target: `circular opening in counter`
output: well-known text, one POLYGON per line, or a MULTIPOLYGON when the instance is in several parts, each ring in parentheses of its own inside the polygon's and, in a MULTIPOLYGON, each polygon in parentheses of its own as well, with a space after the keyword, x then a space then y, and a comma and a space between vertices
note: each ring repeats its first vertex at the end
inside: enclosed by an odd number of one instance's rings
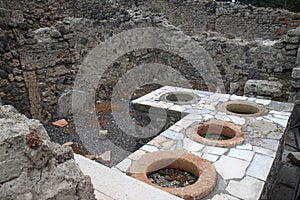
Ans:
POLYGON ((219 109, 226 112, 227 113, 233 115, 245 117, 252 116, 261 116, 266 114, 267 112, 267 110, 262 106, 251 102, 241 101, 228 101, 230 102, 226 102, 219 105, 219 109))
MULTIPOLYGON (((178 150, 173 150, 171 151, 161 151, 150 153, 144 155, 138 160, 133 162, 129 170, 129 175, 137 179, 155 187, 163 190, 182 198, 187 199, 199 199, 204 197, 210 193, 214 188, 217 182, 217 176, 216 171, 214 167, 210 162, 191 153, 186 151, 178 150), (169 185, 171 184, 163 185, 157 184, 153 179, 152 175, 161 172, 163 176, 168 170, 173 172, 178 171, 180 176, 192 176, 190 177, 180 177, 183 179, 187 179, 192 183, 186 184, 181 185, 177 183, 173 186, 169 185)), ((164 176, 170 181, 176 181, 176 177, 172 177, 168 176, 164 176)), ((180 182, 184 182, 182 179, 180 182)))
POLYGON ((198 102, 199 101, 199 97, 195 94, 191 92, 192 93, 186 92, 175 91, 173 92, 169 92, 162 95, 159 99, 162 101, 168 102, 181 105, 188 104, 193 104, 198 102))
POLYGON ((230 122, 214 120, 212 120, 197 125, 188 129, 187 130, 186 132, 188 137, 197 142, 209 145, 221 147, 231 147, 241 143, 244 141, 245 137, 242 131, 241 127, 230 122))

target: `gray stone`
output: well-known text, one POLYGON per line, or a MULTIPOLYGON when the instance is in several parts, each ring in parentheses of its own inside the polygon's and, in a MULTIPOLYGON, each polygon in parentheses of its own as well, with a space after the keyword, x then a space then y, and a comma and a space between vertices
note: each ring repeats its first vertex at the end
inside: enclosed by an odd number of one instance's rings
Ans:
POLYGON ((257 80, 248 80, 245 85, 244 90, 244 94, 247 96, 258 96, 256 95, 275 97, 280 97, 283 95, 282 91, 282 87, 283 85, 278 81, 274 82, 276 81, 257 80))
POLYGON ((58 38, 62 36, 60 32, 56 30, 52 30, 50 33, 50 36, 54 38, 58 38))
POLYGON ((298 68, 293 68, 292 74, 292 78, 296 79, 300 79, 300 67, 296 67, 298 68))
POLYGON ((0 137, 0 165, 1 169, 0 174, 0 199, 7 199, 8 196, 12 199, 65 199, 69 200, 76 199, 95 199, 93 187, 89 178, 82 173, 74 160, 73 153, 70 147, 64 147, 57 144, 51 143, 49 138, 43 126, 36 120, 29 120, 23 115, 19 114, 9 106, 2 106, 0 109, 0 127, 2 131, 0 137))
POLYGON ((288 155, 288 157, 291 161, 299 166, 300 166, 300 152, 290 152, 288 155))

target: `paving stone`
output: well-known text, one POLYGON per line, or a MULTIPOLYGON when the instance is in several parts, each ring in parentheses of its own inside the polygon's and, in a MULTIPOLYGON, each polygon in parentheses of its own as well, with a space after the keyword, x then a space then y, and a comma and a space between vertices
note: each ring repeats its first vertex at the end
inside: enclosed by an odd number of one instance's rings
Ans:
POLYGON ((215 115, 215 117, 217 120, 226 121, 230 121, 230 119, 227 115, 226 113, 219 113, 215 115))
POLYGON ((231 95, 230 100, 233 100, 231 101, 236 100, 247 100, 248 97, 244 96, 231 95))
POLYGON ((175 124, 185 129, 186 128, 188 127, 196 121, 199 121, 197 120, 195 120, 195 121, 182 119, 183 120, 181 120, 176 123, 175 124))
POLYGON ((199 114, 191 114, 187 115, 185 118, 184 116, 184 120, 201 120, 202 118, 203 117, 199 114))
POLYGON ((252 102, 256 100, 256 98, 250 97, 246 100, 249 101, 251 101, 252 102))
POLYGON ((272 132, 267 135, 267 138, 279 140, 283 137, 283 132, 275 131, 272 132))
POLYGON ((181 140, 185 137, 184 136, 182 133, 178 133, 170 130, 167 130, 165 131, 160 135, 170 139, 177 140, 181 140))
POLYGON ((278 140, 270 139, 261 139, 257 138, 257 139, 252 140, 252 142, 251 142, 253 146, 258 146, 262 147, 276 151, 277 151, 279 145, 279 141, 278 140))
POLYGON ((261 147, 253 146, 253 151, 257 152, 258 153, 266 155, 271 157, 275 157, 276 156, 276 152, 272 150, 261 147))
POLYGON ((242 160, 226 156, 222 156, 220 159, 213 164, 215 167, 217 171, 222 177, 225 180, 241 178, 245 175, 247 167, 249 166, 249 162, 242 160))
POLYGON ((288 120, 286 119, 282 119, 276 118, 269 116, 264 116, 265 119, 270 120, 280 125, 285 128, 287 125, 288 120))
POLYGON ((229 181, 229 183, 226 189, 229 193, 239 198, 247 200, 254 200, 259 199, 260 195, 261 194, 263 190, 264 182, 261 181, 257 179, 247 176, 245 178, 240 181, 229 181))
POLYGON ((129 158, 133 160, 138 160, 141 156, 145 154, 145 152, 146 151, 138 150, 136 151, 129 156, 128 158, 129 158))
POLYGON ((244 160, 249 161, 251 161, 254 155, 254 152, 252 151, 244 150, 234 149, 235 148, 231 149, 228 155, 228 156, 233 157, 244 160))
POLYGON ((202 153, 208 153, 218 155, 222 155, 229 150, 226 148, 222 148, 210 146, 206 146, 202 151, 202 153))
POLYGON ((175 125, 172 126, 168 129, 176 132, 180 132, 184 129, 182 127, 175 125))
POLYGON ((214 117, 213 115, 209 114, 204 114, 203 117, 205 121, 211 119, 215 118, 214 117))
POLYGON ((230 116, 232 115, 228 116, 233 123, 239 125, 244 125, 246 121, 244 118, 239 117, 235 116, 230 116))
POLYGON ((167 139, 165 137, 161 136, 158 136, 149 142, 147 143, 150 145, 151 145, 155 146, 159 148, 161 143, 165 142, 167 139))
POLYGON ((175 105, 171 107, 170 106, 169 110, 180 112, 184 112, 185 110, 186 109, 178 105, 175 105))
POLYGON ((219 158, 219 156, 205 153, 203 153, 202 156, 199 156, 211 162, 216 162, 219 158))
POLYGON ((145 145, 140 149, 145 151, 148 152, 152 152, 159 151, 159 149, 157 147, 149 145, 145 145))
POLYGON ((193 141, 192 140, 188 138, 184 138, 183 143, 183 147, 184 149, 192 152, 195 151, 199 151, 204 148, 204 145, 198 143, 193 141))
POLYGON ((258 99, 254 102, 256 103, 264 105, 269 105, 271 102, 271 100, 258 99))
POLYGON ((236 146, 237 149, 252 150, 252 145, 248 143, 246 144, 236 146))
POLYGON ((265 181, 267 178, 270 170, 273 163, 273 158, 270 157, 265 155, 255 154, 254 158, 249 167, 246 174, 251 176, 265 181))
POLYGON ((129 158, 124 159, 122 162, 121 162, 115 166, 115 167, 119 169, 120 171, 125 172, 128 170, 131 165, 131 161, 132 162, 129 158))
POLYGON ((289 112, 284 112, 272 110, 268 113, 270 113, 275 115, 286 116, 284 117, 288 117, 292 114, 289 112))
POLYGON ((215 107, 214 106, 209 104, 205 104, 203 107, 206 109, 211 110, 215 110, 215 107))
POLYGON ((175 143, 175 141, 170 140, 168 141, 167 141, 163 143, 162 144, 162 148, 165 150, 169 150, 175 143))
POLYGON ((222 194, 218 194, 214 196, 211 200, 239 200, 239 199, 234 197, 230 195, 221 193, 222 194))

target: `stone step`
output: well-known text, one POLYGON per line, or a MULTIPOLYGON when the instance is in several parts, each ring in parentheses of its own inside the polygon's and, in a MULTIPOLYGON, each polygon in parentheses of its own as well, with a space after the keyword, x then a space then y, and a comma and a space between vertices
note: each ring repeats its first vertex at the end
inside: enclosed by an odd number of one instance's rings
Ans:
POLYGON ((96 198, 100 200, 134 200, 138 199, 149 200, 179 200, 182 199, 146 184, 130 177, 120 172, 111 169, 96 162, 90 160, 78 154, 74 154, 75 160, 84 174, 90 176, 93 186, 94 186, 96 198))

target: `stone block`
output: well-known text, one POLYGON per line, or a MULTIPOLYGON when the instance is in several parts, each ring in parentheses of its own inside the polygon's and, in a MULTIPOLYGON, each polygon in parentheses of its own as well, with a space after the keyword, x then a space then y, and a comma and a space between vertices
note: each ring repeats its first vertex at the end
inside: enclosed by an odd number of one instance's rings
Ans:
POLYGON ((244 90, 244 95, 249 96, 263 96, 276 97, 280 97, 283 95, 282 88, 283 85, 278 81, 257 80, 256 80, 248 80, 245 85, 244 90))
POLYGON ((300 66, 296 68, 293 68, 292 77, 294 79, 300 79, 300 66))

